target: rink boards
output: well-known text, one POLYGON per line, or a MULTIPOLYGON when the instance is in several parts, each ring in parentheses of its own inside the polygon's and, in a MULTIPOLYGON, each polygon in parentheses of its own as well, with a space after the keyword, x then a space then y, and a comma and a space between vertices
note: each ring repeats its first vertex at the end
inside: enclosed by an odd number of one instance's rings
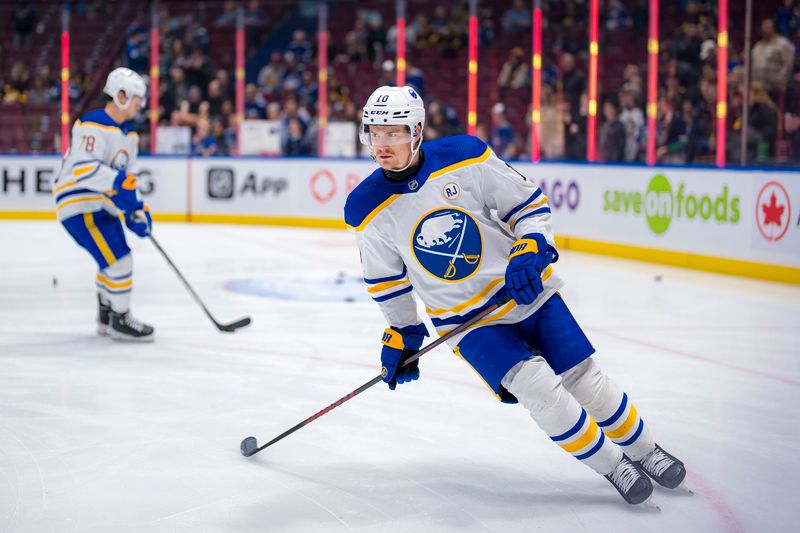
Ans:
MULTIPOLYGON (((785 282, 800 283, 800 172, 758 169, 738 170, 602 165, 516 163, 513 167, 539 184, 549 197, 559 247, 785 282)), ((371 161, 342 159, 191 158, 158 156, 140 158, 140 191, 159 221, 264 224, 343 228, 342 211, 346 195, 375 167, 371 161)), ((55 156, 1 156, 0 161, 0 219, 53 218, 52 180, 62 160, 55 156)), ((430 185, 444 188, 450 182, 443 180, 430 185)))

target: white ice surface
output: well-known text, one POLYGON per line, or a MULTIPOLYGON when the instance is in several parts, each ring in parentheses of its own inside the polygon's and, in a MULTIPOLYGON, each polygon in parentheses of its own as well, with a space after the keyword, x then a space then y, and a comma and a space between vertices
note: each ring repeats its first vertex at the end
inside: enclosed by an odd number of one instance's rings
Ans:
POLYGON ((444 348, 423 358, 421 379, 390 392, 381 383, 254 457, 245 460, 238 451, 241 439, 253 434, 262 444, 377 375, 383 319, 374 303, 288 301, 233 293, 225 289, 226 281, 303 275, 314 281, 361 273, 352 236, 343 232, 259 227, 164 224, 157 226, 159 240, 221 321, 252 315, 253 326, 234 334, 217 333, 150 243, 131 236, 135 266, 134 314, 156 326, 157 341, 149 345, 123 345, 95 336, 94 263, 55 222, 1 222, 0 227, 0 532, 435 532, 448 531, 727 532, 796 531, 800 472, 800 288, 565 252, 556 267, 568 284, 562 294, 598 350, 597 361, 631 396, 660 444, 686 462, 693 496, 656 489, 661 514, 626 505, 606 481, 553 445, 519 407, 498 403, 469 368, 444 348))

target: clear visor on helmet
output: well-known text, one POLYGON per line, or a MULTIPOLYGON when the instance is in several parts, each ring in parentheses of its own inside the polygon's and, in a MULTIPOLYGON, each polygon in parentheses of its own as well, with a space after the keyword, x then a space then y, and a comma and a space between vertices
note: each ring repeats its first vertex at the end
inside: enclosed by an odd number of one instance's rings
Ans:
POLYGON ((395 126, 376 126, 362 125, 361 138, 362 143, 366 144, 370 148, 374 148, 378 146, 392 146, 404 144, 410 144, 412 140, 411 132, 408 126, 399 127, 395 126))

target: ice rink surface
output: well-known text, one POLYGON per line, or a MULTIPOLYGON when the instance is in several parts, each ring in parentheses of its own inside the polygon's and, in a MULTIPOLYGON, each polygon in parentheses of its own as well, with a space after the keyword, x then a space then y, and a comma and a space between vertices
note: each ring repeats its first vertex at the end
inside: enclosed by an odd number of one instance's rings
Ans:
POLYGON ((353 237, 345 232, 241 226, 161 224, 155 228, 160 242, 221 322, 251 314, 254 325, 233 335, 216 331, 151 244, 131 235, 135 268, 134 315, 156 326, 157 341, 148 345, 117 344, 95 335, 94 263, 55 222, 0 222, 0 531, 9 532, 467 532, 585 531, 590 532, 731 532, 796 531, 800 463, 800 288, 567 252, 555 267, 567 283, 563 296, 596 347, 598 363, 629 393, 660 444, 686 462, 692 495, 655 489, 661 513, 626 505, 609 483, 552 444, 520 407, 500 404, 466 365, 444 347, 422 358, 421 379, 391 392, 381 383, 249 460, 239 454, 239 441, 252 434, 264 443, 375 376, 379 369, 379 340, 385 325, 378 309, 354 280, 361 271, 353 237), (332 284, 357 300, 349 302, 328 290, 332 284), (295 287, 288 296, 279 294, 279 287, 295 287))

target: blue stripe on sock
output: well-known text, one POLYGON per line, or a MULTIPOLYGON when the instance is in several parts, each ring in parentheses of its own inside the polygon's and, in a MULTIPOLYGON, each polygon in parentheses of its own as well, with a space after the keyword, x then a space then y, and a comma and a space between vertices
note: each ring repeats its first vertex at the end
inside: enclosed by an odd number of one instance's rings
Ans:
POLYGON ((574 456, 579 460, 583 460, 588 458, 595 454, 603 445, 605 440, 605 437, 602 431, 600 433, 600 438, 594 447, 593 447, 587 452, 578 456, 574 456))
POLYGON ((571 429, 564 433, 560 435, 551 437, 552 440, 557 442, 571 437, 579 431, 583 426, 587 416, 586 410, 582 409, 582 413, 578 421, 571 429))
POLYGON ((621 417, 625 410, 628 401, 626 393, 623 393, 622 401, 618 409, 610 418, 606 420, 601 422, 597 422, 601 428, 609 426, 613 424, 621 417))
POLYGON ((638 438, 641 434, 643 430, 643 421, 640 417, 640 422, 636 431, 631 438, 621 443, 617 443, 621 446, 628 446, 634 443, 638 438))

